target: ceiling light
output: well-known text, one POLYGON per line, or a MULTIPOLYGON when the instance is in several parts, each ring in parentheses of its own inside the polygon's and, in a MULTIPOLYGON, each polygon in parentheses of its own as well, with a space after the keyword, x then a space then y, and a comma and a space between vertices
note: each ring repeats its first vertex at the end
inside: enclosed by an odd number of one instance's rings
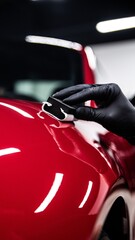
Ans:
POLYGON ((105 33, 117 31, 133 28, 135 28, 135 17, 133 16, 134 17, 121 18, 112 20, 104 21, 97 23, 96 27, 97 31, 102 32, 100 33, 105 33))

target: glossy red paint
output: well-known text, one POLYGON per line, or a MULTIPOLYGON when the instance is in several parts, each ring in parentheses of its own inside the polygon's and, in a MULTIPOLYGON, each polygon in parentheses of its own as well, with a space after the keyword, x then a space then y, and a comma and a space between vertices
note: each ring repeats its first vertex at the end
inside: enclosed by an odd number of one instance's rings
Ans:
MULTIPOLYGON (((61 240, 97 240, 103 227, 109 213, 115 201, 121 197, 125 203, 129 218, 129 240, 135 239, 133 237, 135 210, 134 202, 135 198, 134 192, 135 188, 135 168, 134 163, 135 147, 130 145, 127 141, 109 132, 96 123, 81 121, 76 121, 73 123, 62 123, 51 117, 42 111, 42 104, 16 100, 0 99, 0 114, 1 112, 0 122, 1 129, 0 154, 0 239, 5 240, 52 240, 56 239, 61 240)), ((82 64, 84 75, 84 83, 95 83, 94 73, 90 67, 84 48, 79 51, 82 58, 82 64)))
POLYGON ((0 100, 0 107, 1 116, 0 120, 1 132, 0 155, 0 227, 0 237, 4 240, 8 239, 13 240, 17 239, 21 240, 64 239, 91 239, 91 235, 100 210, 107 195, 113 185, 122 175, 120 170, 113 158, 104 150, 102 146, 94 142, 94 138, 90 144, 76 127, 73 123, 61 123, 41 111, 41 104, 27 103, 22 101, 4 100, 0 100))
POLYGON ((123 174, 128 183, 128 186, 131 192, 134 192, 135 188, 135 146, 130 144, 124 139, 112 133, 109 132, 105 135, 100 135, 102 143, 106 149, 108 152, 108 150, 111 151, 113 156, 115 156, 115 158, 118 164, 120 165, 123 172, 123 174))

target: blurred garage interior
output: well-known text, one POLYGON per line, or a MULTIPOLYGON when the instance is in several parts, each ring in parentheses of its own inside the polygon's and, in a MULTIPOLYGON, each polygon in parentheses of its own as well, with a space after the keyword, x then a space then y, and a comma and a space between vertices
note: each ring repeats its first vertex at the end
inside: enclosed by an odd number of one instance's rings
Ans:
MULTIPOLYGON (((35 44, 30 45, 26 40, 28 36, 35 36, 56 38, 76 42, 86 46, 90 46, 95 54, 96 62, 95 76, 98 83, 114 82, 118 83, 128 98, 135 96, 135 69, 134 65, 135 61, 135 24, 130 28, 109 32, 99 32, 97 28, 97 23, 104 21, 132 17, 131 21, 134 23, 135 9, 135 5, 134 1, 120 1, 109 1, 105 0, 101 1, 79 0, 0 0, 0 57, 0 81, 2 88, 6 84, 10 91, 13 87, 12 83, 15 79, 19 80, 14 87, 16 89, 24 88, 24 92, 31 91, 36 88, 37 90, 37 82, 34 80, 34 87, 28 79, 31 78, 38 80, 38 93, 37 98, 42 95, 41 101, 44 97, 44 89, 47 85, 43 86, 41 79, 44 78, 44 65, 47 64, 51 66, 51 58, 45 62, 43 46, 38 46, 35 44), (26 79, 25 83, 20 80, 26 79), (29 68, 29 74, 26 73, 29 68)), ((65 76, 66 68, 62 67, 63 59, 61 54, 61 66, 57 67, 58 78, 69 78, 65 76)), ((55 57, 52 53, 52 59, 55 57)), ((53 76, 53 69, 51 73, 53 76)), ((47 56, 50 55, 50 51, 47 56)))

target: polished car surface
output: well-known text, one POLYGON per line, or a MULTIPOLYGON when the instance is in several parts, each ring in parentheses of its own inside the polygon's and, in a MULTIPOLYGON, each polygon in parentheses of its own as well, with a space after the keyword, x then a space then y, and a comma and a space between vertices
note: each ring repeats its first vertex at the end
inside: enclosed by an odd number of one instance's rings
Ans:
POLYGON ((13 100, 1 100, 0 105, 1 116, 0 121, 1 128, 0 167, 0 178, 1 182, 0 189, 1 194, 0 201, 0 235, 2 240, 13 239, 65 239, 92 239, 94 233, 94 239, 97 239, 101 226, 116 199, 123 198, 132 214, 133 213, 132 198, 128 189, 134 190, 134 170, 133 157, 135 149, 126 142, 123 150, 121 146, 125 143, 119 144, 117 137, 113 142, 113 137, 108 141, 109 136, 99 125, 91 123, 86 123, 82 121, 78 121, 75 123, 62 123, 42 111, 42 104, 13 100), (89 127, 89 131, 85 135, 85 127, 89 127))
MULTIPOLYGON (((1 128, 0 135, 1 135, 0 148, 0 239, 5 240, 52 240, 56 239, 61 240, 97 240, 110 239, 115 240, 119 239, 130 240, 134 239, 135 198, 134 194, 135 186, 135 167, 134 163, 135 147, 131 145, 124 139, 109 132, 97 123, 84 121, 64 122, 59 121, 43 111, 43 102, 35 102, 26 100, 5 98, 0 98, 0 124, 1 128)), ((94 77, 85 51, 82 49, 78 51, 81 56, 84 76, 83 83, 94 83, 94 77)))

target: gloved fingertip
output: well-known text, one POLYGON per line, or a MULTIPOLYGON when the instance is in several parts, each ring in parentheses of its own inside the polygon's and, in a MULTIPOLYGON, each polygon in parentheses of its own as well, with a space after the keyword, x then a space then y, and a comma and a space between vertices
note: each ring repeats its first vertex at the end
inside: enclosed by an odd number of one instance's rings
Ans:
POLYGON ((96 116, 96 109, 90 107, 86 107, 87 106, 83 107, 80 107, 76 109, 75 114, 75 118, 84 120, 89 121, 97 121, 96 116))
POLYGON ((88 113, 86 107, 80 107, 76 109, 75 114, 75 118, 84 120, 88 120, 88 113))
POLYGON ((79 109, 76 109, 74 114, 75 118, 80 119, 80 113, 79 109))

